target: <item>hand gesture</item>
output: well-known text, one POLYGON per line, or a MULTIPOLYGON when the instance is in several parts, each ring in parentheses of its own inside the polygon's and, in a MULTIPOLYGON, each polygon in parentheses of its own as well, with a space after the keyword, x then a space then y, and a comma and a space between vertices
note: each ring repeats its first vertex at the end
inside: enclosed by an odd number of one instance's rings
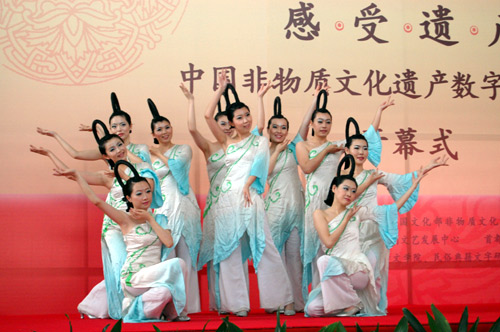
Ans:
POLYGON ((267 82, 261 85, 258 91, 258 97, 262 99, 267 92, 272 86, 271 84, 271 80, 268 80, 267 82))
POLYGON ((115 177, 114 171, 112 170, 104 170, 103 173, 105 177, 112 179, 115 177))
POLYGON ((426 174, 431 170, 438 167, 443 166, 450 166, 446 163, 449 159, 450 158, 446 155, 445 155, 436 158, 432 160, 431 161, 426 167, 423 171, 425 175, 426 174))
POLYGON ((67 178, 68 179, 75 181, 79 175, 79 174, 76 170, 72 169, 69 169, 65 170, 60 168, 56 168, 52 170, 54 171, 53 175, 56 176, 62 176, 67 178))
POLYGON ((250 192, 249 186, 247 186, 245 185, 243 189, 244 203, 245 201, 245 207, 249 207, 250 206, 254 203, 251 201, 250 192))
POLYGON ((347 210, 347 212, 345 216, 345 220, 349 221, 359 210, 361 207, 362 206, 358 206, 358 202, 356 201, 352 206, 351 208, 347 210))
POLYGON ((226 88, 229 81, 227 77, 227 71, 224 69, 219 73, 218 78, 219 89, 221 89, 221 91, 225 91, 226 88))
MULTIPOLYGON (((80 124, 79 129, 79 131, 90 132, 92 131, 92 127, 88 125, 82 124, 80 124)), ((100 126, 99 127, 100 129, 100 126)))
POLYGON ((179 85, 180 88, 188 100, 190 101, 194 100, 194 96, 193 95, 187 88, 184 84, 184 83, 181 82, 179 85))
POLYGON ((386 109, 391 106, 395 105, 395 103, 394 99, 391 99, 391 95, 389 95, 388 99, 382 103, 379 107, 379 110, 382 111, 386 109))
POLYGON ((32 145, 30 145, 30 151, 36 153, 46 156, 48 156, 50 152, 51 151, 42 147, 40 147, 38 148, 32 145))
POLYGON ((335 153, 339 151, 341 151, 345 148, 344 147, 342 144, 338 146, 339 145, 333 144, 330 145, 326 148, 329 154, 330 153, 335 153))
POLYGON ((276 145, 276 150, 279 154, 280 153, 285 150, 288 146, 289 142, 290 144, 290 139, 285 139, 284 141, 276 145))
POLYGON ((160 151, 158 146, 156 145, 150 145, 149 148, 150 154, 158 157, 163 154, 160 151))
POLYGON ((148 219, 152 216, 151 215, 147 210, 138 209, 134 208, 130 208, 129 211, 130 215, 133 219, 140 220, 150 220, 148 219))
POLYGON ((330 87, 327 82, 318 82, 316 86, 315 91, 313 94, 314 97, 317 97, 319 94, 321 90, 325 90, 327 93, 328 94, 330 87))
POLYGON ((50 131, 39 127, 37 127, 37 132, 40 134, 45 135, 50 137, 54 137, 56 133, 54 131, 50 131))
POLYGON ((369 183, 374 183, 386 175, 384 174, 378 170, 378 168, 371 172, 368 178, 369 183))
POLYGON ((429 173, 424 172, 423 168, 421 166, 420 168, 417 172, 417 176, 416 177, 414 173, 412 176, 412 185, 416 185, 429 173))

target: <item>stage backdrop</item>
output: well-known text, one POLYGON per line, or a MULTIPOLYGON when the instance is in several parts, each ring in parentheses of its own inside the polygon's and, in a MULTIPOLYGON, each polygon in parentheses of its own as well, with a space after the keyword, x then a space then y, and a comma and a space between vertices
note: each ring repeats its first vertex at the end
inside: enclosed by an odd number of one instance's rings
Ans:
MULTIPOLYGON (((29 152, 29 144, 50 148, 74 169, 104 170, 104 163, 71 160, 52 138, 36 134, 36 126, 57 131, 78 150, 96 147, 91 133, 78 131, 79 124, 89 124, 96 118, 106 122, 111 112, 110 93, 116 91, 121 105, 133 118, 132 142, 152 144, 149 126, 151 117, 146 100, 152 97, 162 114, 172 121, 175 143, 192 145, 194 155, 191 167, 191 184, 202 206, 208 183, 203 157, 187 131, 187 101, 178 86, 182 81, 194 93, 198 124, 201 132, 212 140, 202 114, 215 88, 217 71, 226 69, 242 100, 255 110, 259 85, 271 79, 273 87, 264 98, 269 118, 274 97, 281 96, 284 114, 290 121, 290 138, 295 134, 303 114, 310 105, 315 84, 327 81, 331 88, 328 106, 333 115, 332 140, 343 139, 346 119, 352 115, 366 130, 378 106, 391 95, 397 104, 384 112, 381 128, 383 151, 380 170, 404 174, 440 155, 450 156, 450 167, 437 169, 424 180, 416 208, 400 218, 399 244, 391 251, 390 305, 419 304, 498 303, 500 268, 500 131, 500 9, 498 1, 284 1, 187 1, 56 1, 0 1, 0 98, 1 102, 0 147, 2 154, 0 215, 1 221, 0 314, 76 313, 76 305, 102 276, 99 243, 102 214, 83 198, 76 183, 52 176, 52 163, 46 158, 29 152)), ((207 308, 205 280, 203 306, 207 308)))

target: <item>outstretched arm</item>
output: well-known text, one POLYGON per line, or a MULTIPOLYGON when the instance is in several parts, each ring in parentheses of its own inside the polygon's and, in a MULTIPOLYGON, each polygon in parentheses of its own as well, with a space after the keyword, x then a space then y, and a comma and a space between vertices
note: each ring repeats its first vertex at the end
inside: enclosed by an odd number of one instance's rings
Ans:
POLYGON ((89 200, 114 221, 122 227, 127 224, 128 218, 127 214, 124 212, 116 209, 98 197, 95 193, 91 188, 86 180, 83 175, 79 172, 75 170, 66 170, 54 169, 54 176, 63 176, 69 179, 74 180, 78 183, 82 190, 89 200))
POLYGON ((69 155, 73 158, 79 160, 97 160, 102 159, 102 156, 98 149, 86 150, 80 151, 75 149, 67 142, 55 131, 51 131, 38 127, 37 128, 37 132, 44 135, 55 138, 58 142, 69 155))
POLYGON ((271 82, 269 79, 268 82, 264 84, 261 85, 259 90, 258 93, 258 108, 257 127, 258 131, 261 136, 265 127, 265 112, 264 103, 263 99, 265 95, 271 87, 271 82))
POLYGON ((415 189, 416 189, 419 183, 428 173, 424 173, 423 168, 419 168, 421 169, 417 172, 417 176, 413 175, 412 178, 412 184, 408 190, 395 202, 396 205, 398 210, 403 206, 410 197, 415 189))
POLYGON ((303 138, 301 139, 306 140, 308 134, 310 121, 313 113, 316 108, 317 104, 317 98, 321 90, 326 90, 328 94, 328 92, 330 88, 327 83, 325 83, 319 82, 316 87, 315 91, 313 95, 314 97, 312 102, 308 110, 304 116, 300 127, 298 133, 303 138))
POLYGON ((30 145, 30 151, 42 155, 49 157, 56 167, 56 168, 66 170, 68 169, 68 166, 65 164, 51 151, 42 147, 38 148, 32 145, 30 145))
POLYGON ((211 131, 219 143, 224 144, 227 138, 223 131, 219 127, 214 118, 214 113, 218 103, 226 88, 228 81, 225 69, 218 75, 218 81, 219 85, 216 91, 205 112, 205 119, 211 131))
POLYGON ((438 167, 445 166, 450 166, 446 163, 449 159, 449 157, 445 155, 443 155, 443 156, 432 159, 430 163, 423 168, 423 173, 426 174, 433 169, 438 167))
POLYGON ((182 82, 179 86, 182 91, 188 100, 188 129, 196 144, 203 152, 207 157, 210 153, 210 148, 208 140, 204 137, 201 134, 197 129, 196 122, 195 110, 194 105, 194 97, 192 93, 187 89, 182 82))
POLYGON ((299 165, 304 173, 307 174, 311 173, 317 169, 321 164, 324 158, 330 153, 335 153, 339 151, 343 150, 343 146, 338 146, 334 144, 329 145, 315 156, 311 159, 309 159, 309 152, 306 147, 304 142, 299 142, 296 147, 296 154, 299 165))
POLYGON ((378 131, 379 129, 380 124, 381 120, 382 112, 389 107, 395 105, 394 99, 391 99, 391 95, 389 95, 388 99, 381 104, 378 108, 375 114, 374 118, 372 122, 372 126, 374 127, 375 131, 378 131))

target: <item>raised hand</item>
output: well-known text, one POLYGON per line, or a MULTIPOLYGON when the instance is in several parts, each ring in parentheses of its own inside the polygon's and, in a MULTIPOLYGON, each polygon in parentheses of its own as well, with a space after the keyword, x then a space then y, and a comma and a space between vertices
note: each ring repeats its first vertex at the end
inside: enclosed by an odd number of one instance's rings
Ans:
POLYGON ((130 208, 129 212, 132 218, 136 219, 137 220, 150 220, 148 219, 152 216, 151 215, 147 210, 136 209, 134 208, 130 208))
POLYGON ((386 109, 391 106, 395 105, 395 103, 394 99, 391 99, 391 95, 389 95, 388 99, 382 103, 379 107, 379 110, 382 111, 386 109))
POLYGON ((276 145, 276 150, 279 154, 280 153, 287 148, 288 144, 290 143, 290 139, 285 139, 284 141, 276 145))
POLYGON ((221 89, 221 91, 225 91, 226 88, 229 81, 227 77, 227 71, 224 69, 219 73, 218 78, 219 89, 221 89))
MULTIPOLYGON (((79 129, 79 131, 90 132, 92 131, 92 127, 88 125, 82 124, 81 125, 80 123, 78 131, 79 129)), ((100 129, 100 126, 99 127, 100 129)))
POLYGON ((30 145, 30 151, 41 155, 48 156, 50 152, 51 151, 42 147, 40 147, 38 148, 32 145, 30 145))
POLYGON ((56 132, 55 131, 51 131, 38 127, 37 128, 37 132, 40 134, 45 135, 50 137, 54 137, 56 134, 56 132))
POLYGON ((326 148, 329 154, 330 153, 335 153, 344 149, 344 145, 340 144, 342 145, 331 144, 326 148))
POLYGON ((331 87, 329 86, 327 82, 318 82, 316 86, 315 91, 313 94, 313 96, 317 97, 319 94, 321 90, 325 90, 327 93, 328 94, 331 87))
POLYGON ((443 156, 432 159, 430 163, 423 169, 424 174, 426 174, 431 170, 438 167, 443 166, 450 166, 446 163, 448 162, 449 158, 447 155, 443 155, 443 156))
POLYGON ((271 84, 271 80, 268 80, 268 81, 260 86, 258 93, 258 97, 261 98, 265 95, 272 86, 271 84))
POLYGON ((65 170, 60 168, 56 168, 52 170, 54 171, 53 175, 56 176, 62 176, 75 181, 79 175, 77 171, 73 169, 67 169, 65 170))
POLYGON ((193 95, 182 82, 181 84, 180 82, 179 86, 182 91, 188 100, 194 100, 194 96, 193 95))
POLYGON ((345 220, 349 221, 359 210, 362 207, 357 205, 359 203, 355 202, 350 209, 349 208, 346 214, 345 219, 345 220))

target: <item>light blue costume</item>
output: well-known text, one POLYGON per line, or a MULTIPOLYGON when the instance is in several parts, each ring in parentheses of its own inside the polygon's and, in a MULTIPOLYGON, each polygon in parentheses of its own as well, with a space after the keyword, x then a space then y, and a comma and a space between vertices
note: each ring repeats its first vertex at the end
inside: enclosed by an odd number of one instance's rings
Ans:
POLYGON ((152 165, 160 181, 164 203, 161 207, 157 209, 157 213, 164 214, 167 218, 169 223, 168 228, 171 229, 174 246, 166 250, 164 258, 178 257, 183 259, 190 265, 189 269, 188 294, 188 313, 200 312, 200 305, 197 270, 197 259, 202 235, 200 219, 201 213, 193 191, 190 187, 189 182, 189 173, 192 156, 192 151, 189 145, 175 145, 164 153, 168 160, 168 165, 165 165, 160 159, 156 159, 152 165), (187 247, 189 254, 179 251, 179 241, 184 242, 187 247))
MULTIPOLYGON (((313 288, 317 286, 319 282, 319 277, 315 268, 312 263, 321 254, 320 249, 320 242, 313 221, 313 214, 315 210, 324 209, 328 207, 324 202, 328 193, 331 182, 335 176, 339 161, 342 152, 339 152, 327 155, 316 170, 306 175, 305 200, 305 218, 303 252, 303 266, 304 270, 303 277, 303 297, 307 300, 309 284, 313 283, 313 288)), ((382 146, 379 133, 371 125, 368 130, 363 134, 367 140, 369 152, 368 158, 373 165, 377 166, 380 161, 382 146)), ((320 146, 313 149, 309 153, 309 159, 313 158, 331 144, 341 145, 345 144, 345 141, 336 141, 334 142, 327 142, 320 146)))
MULTIPOLYGON (((123 237, 126 245, 127 258, 121 271, 121 281, 124 292, 123 310, 124 322, 136 322, 159 321, 162 311, 166 313, 168 319, 172 319, 183 313, 186 303, 186 293, 184 275, 181 260, 177 258, 170 259, 163 261, 161 257, 166 248, 162 243, 148 222, 136 226, 123 237), (166 310, 169 302, 164 296, 157 297, 165 293, 158 293, 159 288, 166 288, 171 293, 173 308, 166 310), (157 317, 149 317, 146 307, 151 311, 148 304, 156 308, 157 317), (148 303, 146 299, 148 293, 156 292, 153 303, 148 303), (142 292, 137 296, 134 291, 142 292)), ((165 215, 155 215, 156 220, 161 226, 165 226, 166 220, 165 215)))
MULTIPOLYGON (((389 261, 389 249, 396 244, 398 237, 398 219, 390 218, 379 218, 376 220, 366 220, 361 223, 360 230, 360 242, 362 250, 368 257, 373 256, 376 260, 376 265, 374 268, 375 279, 380 290, 380 301, 378 305, 379 309, 386 314, 387 304, 387 292, 389 261)), ((394 174, 382 172, 384 176, 365 190, 357 200, 359 206, 365 206, 373 210, 377 205, 377 184, 385 185, 395 202, 412 186, 412 177, 414 173, 410 173, 403 175, 394 174)), ((407 201, 401 208, 399 212, 403 214, 412 209, 418 199, 419 185, 407 201)), ((374 170, 365 170, 356 177, 357 184, 362 185, 374 170)))

